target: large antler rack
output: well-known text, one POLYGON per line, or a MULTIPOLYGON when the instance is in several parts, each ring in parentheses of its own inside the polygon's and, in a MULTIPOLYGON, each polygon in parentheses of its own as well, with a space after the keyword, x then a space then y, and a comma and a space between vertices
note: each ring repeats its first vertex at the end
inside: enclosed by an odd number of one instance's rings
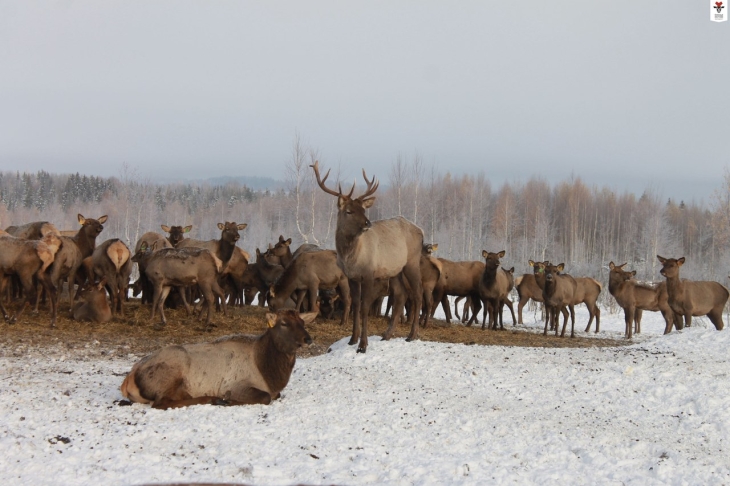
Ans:
MULTIPOLYGON (((318 185, 321 189, 327 193, 337 197, 344 196, 340 185, 338 185, 338 192, 331 189, 326 186, 325 183, 330 173, 330 168, 322 179, 320 175, 318 161, 315 161, 314 165, 310 165, 314 170, 318 185)), ((375 193, 379 186, 379 181, 376 180, 374 176, 369 181, 363 168, 363 176, 367 185, 365 193, 359 197, 362 199, 368 197, 375 193)), ((346 196, 348 198, 352 197, 357 182, 353 182, 352 188, 346 196)))

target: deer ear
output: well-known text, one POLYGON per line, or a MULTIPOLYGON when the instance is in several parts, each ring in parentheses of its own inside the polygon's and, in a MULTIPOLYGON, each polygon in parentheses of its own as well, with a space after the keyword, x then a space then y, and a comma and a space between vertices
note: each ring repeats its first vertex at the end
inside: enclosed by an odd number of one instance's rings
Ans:
POLYGON ((170 227, 166 225, 161 225, 161 229, 165 232, 170 233, 171 231, 170 227))
POLYGON ((498 257, 501 258, 505 256, 506 252, 507 251, 503 250, 498 253, 498 257))
POLYGON ((261 255, 259 248, 256 248, 256 253, 257 257, 260 257, 261 255))
POLYGON ((483 258, 486 258, 488 256, 488 252, 486 250, 482 250, 482 253, 481 254, 483 258))
POLYGON ((85 222, 85 218, 79 213, 77 216, 77 217, 79 224, 83 225, 85 222))
POLYGON ((375 197, 371 197, 362 201, 362 204, 365 209, 372 207, 376 199, 375 197))
POLYGON ((218 223, 217 225, 218 229, 222 231, 223 229, 224 231, 225 227, 224 223, 218 223))
POLYGON ((300 314, 301 319, 303 320, 306 325, 310 324, 314 321, 317 316, 317 312, 312 312, 310 313, 300 314))
POLYGON ((279 242, 283 243, 286 240, 283 237, 283 235, 280 235, 279 238, 279 242))
POLYGON ((512 267, 508 270, 508 272, 513 274, 515 269, 516 268, 512 267))
POLYGON ((148 243, 143 241, 140 247, 140 251, 144 252, 146 251, 148 247, 148 243))
POLYGON ((612 270, 615 268, 615 264, 611 261, 609 264, 609 269, 612 270))
POLYGON ((343 195, 339 195, 341 196, 338 196, 338 208, 339 210, 343 210, 349 200, 350 199, 343 195))
POLYGON ((293 239, 289 238, 283 243, 287 246, 291 245, 292 241, 292 240, 293 239))
POLYGON ((557 266, 558 271, 562 272, 564 269, 565 268, 564 263, 562 263, 557 266))
POLYGON ((275 297, 276 296, 275 294, 274 285, 271 285, 269 289, 269 294, 271 297, 275 297))
POLYGON ((631 273, 632 276, 635 276, 636 274, 636 270, 633 270, 631 273))
POLYGON ((432 246, 431 251, 434 252, 438 250, 438 244, 432 244, 432 246))
POLYGON ((183 233, 187 233, 191 231, 193 227, 193 225, 188 225, 183 229, 183 233))
POLYGON ((529 266, 533 267, 535 266, 535 262, 532 260, 528 260, 528 262, 529 266))
POLYGON ((267 325, 269 328, 273 328, 276 324, 277 320, 277 315, 273 313, 267 313, 266 316, 267 321, 267 325))
POLYGON ((101 224, 103 224, 107 221, 108 217, 107 215, 104 215, 100 217, 96 220, 101 224))
POLYGON ((104 288, 106 284, 106 277, 104 277, 98 284, 98 289, 100 290, 104 288))
POLYGON ((658 255, 657 254, 658 261, 663 264, 666 262, 666 259, 658 255))
POLYGON ((685 257, 682 257, 677 260, 678 266, 682 266, 685 262, 685 257))
POLYGON ((247 223, 241 223, 243 224, 238 224, 237 227, 238 230, 242 230, 246 228, 247 227, 247 223))

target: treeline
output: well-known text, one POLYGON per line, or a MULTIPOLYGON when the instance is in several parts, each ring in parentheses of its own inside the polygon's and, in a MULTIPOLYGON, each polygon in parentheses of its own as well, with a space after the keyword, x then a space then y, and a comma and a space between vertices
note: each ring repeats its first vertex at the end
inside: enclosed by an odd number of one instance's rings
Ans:
MULTIPOLYGON (((455 260, 480 259, 481 250, 506 250, 505 266, 515 266, 517 275, 529 271, 528 259, 565 262, 568 273, 592 277, 606 283, 608 262, 625 263, 637 271, 638 279, 661 280, 656 254, 668 257, 687 257, 681 276, 694 279, 710 279, 726 284, 730 268, 730 174, 727 170, 707 206, 679 201, 649 190, 640 195, 587 185, 578 177, 553 185, 538 177, 494 188, 484 175, 455 176, 425 168, 417 156, 408 162, 399 156, 388 174, 384 174, 369 216, 374 220, 401 215, 423 227, 427 242, 439 243, 438 256, 455 260)), ((307 242, 333 248, 337 214, 336 199, 319 189, 309 166, 317 154, 298 153, 286 167, 289 179, 287 190, 256 191, 237 183, 218 184, 198 183, 159 184, 139 177, 125 167, 120 177, 105 178, 75 174, 0 172, 0 227, 40 220, 52 221, 61 229, 77 229, 76 213, 91 217, 110 215, 101 238, 119 237, 131 245, 146 231, 160 231, 160 225, 195 225, 191 237, 206 239, 218 237, 217 222, 232 221, 249 223, 239 244, 253 255, 255 248, 264 248, 281 235, 294 238, 295 244, 307 242)), ((336 189, 340 179, 333 173, 327 185, 336 189)), ((355 196, 365 185, 361 178, 355 196)))

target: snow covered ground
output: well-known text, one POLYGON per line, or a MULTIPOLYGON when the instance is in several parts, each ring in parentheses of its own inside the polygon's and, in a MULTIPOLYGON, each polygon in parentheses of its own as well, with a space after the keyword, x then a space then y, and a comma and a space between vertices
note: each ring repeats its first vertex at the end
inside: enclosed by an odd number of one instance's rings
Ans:
MULTIPOLYGON (((298 361, 282 399, 269 406, 224 407, 200 406, 160 412, 143 405, 118 406, 120 383, 139 356, 122 356, 91 342, 86 356, 64 354, 64 350, 14 350, 18 357, 0 358, 0 484, 129 484, 183 482, 231 482, 259 484, 678 484, 729 484, 730 476, 730 331, 717 332, 706 319, 697 319, 694 328, 662 336, 664 325, 658 313, 645 313, 643 333, 628 347, 565 349, 489 347, 371 339, 367 355, 358 354, 342 340, 328 354, 298 361)), ((623 317, 604 312, 600 337, 623 337, 623 317)), ((577 319, 582 334, 588 314, 582 306, 577 319)), ((527 326, 537 330, 532 313, 526 313, 527 326)))

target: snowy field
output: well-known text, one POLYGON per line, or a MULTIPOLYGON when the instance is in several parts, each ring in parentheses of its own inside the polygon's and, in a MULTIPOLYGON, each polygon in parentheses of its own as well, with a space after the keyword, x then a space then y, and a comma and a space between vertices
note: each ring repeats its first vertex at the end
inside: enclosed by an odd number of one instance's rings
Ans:
MULTIPOLYGON (((18 357, 0 359, 0 484, 46 485, 218 482, 258 484, 657 484, 730 484, 730 331, 716 332, 707 319, 696 319, 694 328, 662 337, 664 325, 659 313, 645 313, 643 331, 628 347, 567 349, 488 347, 372 339, 367 354, 358 354, 342 340, 328 354, 298 361, 282 399, 269 406, 223 407, 200 406, 168 411, 155 411, 144 405, 118 406, 120 382, 139 356, 120 356, 91 342, 85 355, 71 355, 62 348, 42 350, 13 350, 18 357)), ((622 338, 623 318, 604 311, 600 337, 622 338)), ((588 316, 582 305, 577 320, 581 336, 588 316)), ((532 313, 525 313, 526 326, 538 332, 532 313)))

